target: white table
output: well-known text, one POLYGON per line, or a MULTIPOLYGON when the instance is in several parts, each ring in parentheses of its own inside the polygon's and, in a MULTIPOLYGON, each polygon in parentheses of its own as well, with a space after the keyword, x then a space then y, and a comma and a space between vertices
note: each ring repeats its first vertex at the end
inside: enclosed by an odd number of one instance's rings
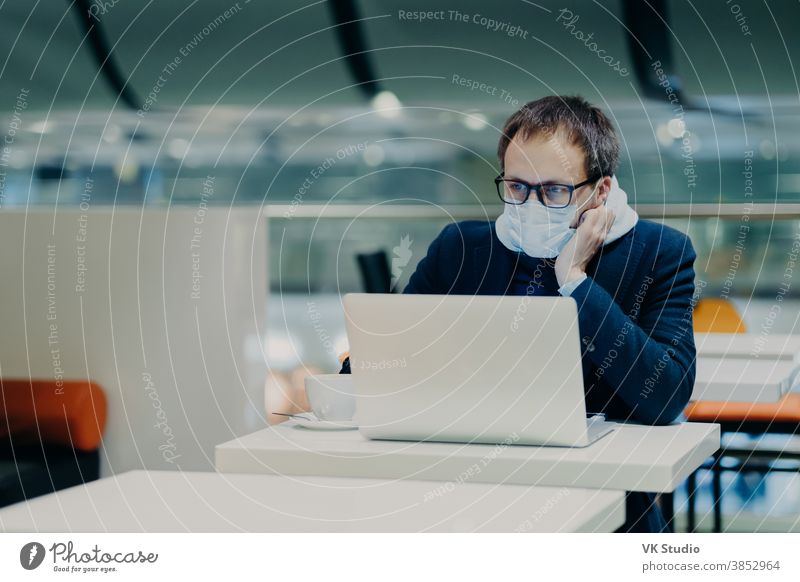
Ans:
POLYGON ((0 511, 0 531, 15 532, 410 532, 424 531, 437 532, 468 531, 497 532, 529 531, 538 532, 611 532, 624 523, 624 494, 620 492, 470 483, 462 483, 446 489, 440 484, 423 481, 396 481, 315 477, 294 478, 277 476, 161 471, 132 471, 13 505, 0 511))
POLYGON ((290 421, 245 436, 217 446, 215 464, 219 472, 328 476, 397 479, 422 479, 436 481, 459 481, 635 491, 671 492, 720 447, 719 424, 689 423, 655 427, 622 423, 611 434, 582 449, 511 445, 499 450, 496 445, 367 440, 357 431, 318 431, 306 429, 290 421))
POLYGON ((778 402, 793 386, 798 368, 798 364, 790 360, 771 360, 736 358, 720 358, 698 357, 696 364, 696 378, 691 400, 706 400, 740 402, 778 402))
POLYGON ((786 360, 800 359, 800 335, 772 334, 765 335, 752 333, 737 334, 717 333, 696 333, 694 335, 698 358, 705 357, 734 359, 735 358, 773 360, 779 359, 786 360))

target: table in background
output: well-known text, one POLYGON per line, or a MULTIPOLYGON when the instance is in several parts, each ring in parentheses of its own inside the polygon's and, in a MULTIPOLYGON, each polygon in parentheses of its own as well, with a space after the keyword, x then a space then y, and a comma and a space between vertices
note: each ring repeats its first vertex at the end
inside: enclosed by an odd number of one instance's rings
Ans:
POLYGON ((786 359, 715 358, 698 356, 696 363, 696 379, 691 399, 732 402, 767 403, 776 403, 790 391, 795 383, 799 364, 786 359))
POLYGON ((800 335, 740 333, 731 334, 725 333, 694 333, 697 357, 758 359, 769 360, 791 360, 800 357, 800 335))

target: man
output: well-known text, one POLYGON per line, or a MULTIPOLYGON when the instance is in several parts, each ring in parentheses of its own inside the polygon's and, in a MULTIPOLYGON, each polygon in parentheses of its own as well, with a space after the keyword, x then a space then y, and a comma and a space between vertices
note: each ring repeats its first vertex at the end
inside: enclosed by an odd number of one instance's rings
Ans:
MULTIPOLYGON (((550 96, 528 103, 506 121, 497 151, 502 172, 494 181, 505 210, 496 222, 468 221, 447 225, 432 243, 410 279, 404 294, 569 295, 577 301, 587 411, 605 413, 608 418, 658 425, 670 423, 679 416, 690 398, 695 378, 695 350, 692 326, 695 252, 688 237, 669 227, 639 218, 615 178, 620 146, 612 124, 602 111, 579 97, 550 96)), ((621 531, 668 531, 652 493, 628 493, 626 501, 626 522, 621 531)), ((341 372, 349 372, 349 361, 345 361, 341 372)))

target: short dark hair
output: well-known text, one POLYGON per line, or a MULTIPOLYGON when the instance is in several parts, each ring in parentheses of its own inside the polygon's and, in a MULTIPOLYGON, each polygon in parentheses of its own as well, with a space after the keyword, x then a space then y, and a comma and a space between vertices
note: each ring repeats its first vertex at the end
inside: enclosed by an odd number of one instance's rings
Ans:
POLYGON ((552 135, 560 133, 572 144, 578 146, 585 153, 585 167, 587 178, 591 179, 613 175, 616 171, 619 159, 619 142, 612 123, 602 110, 592 105, 580 96, 548 96, 527 103, 509 117, 504 126, 497 150, 501 168, 504 168, 504 157, 511 140, 519 133, 524 140, 541 133, 552 135))

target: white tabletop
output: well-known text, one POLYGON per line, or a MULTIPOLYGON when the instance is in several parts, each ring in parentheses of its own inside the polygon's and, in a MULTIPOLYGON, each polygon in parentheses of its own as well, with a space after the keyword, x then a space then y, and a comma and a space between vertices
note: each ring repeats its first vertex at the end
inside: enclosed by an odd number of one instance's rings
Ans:
POLYGON ((800 357, 800 335, 747 333, 739 334, 717 333, 695 333, 694 337, 697 351, 697 357, 758 359, 771 360, 779 359, 790 360, 800 357))
POLYGON ((0 531, 15 532, 413 532, 421 531, 442 532, 462 531, 503 532, 523 531, 542 532, 610 532, 622 525, 625 517, 624 493, 619 492, 469 483, 461 483, 446 487, 439 483, 424 481, 291 477, 167 471, 132 471, 13 505, 0 511, 0 531))
POLYGON ((611 433, 585 448, 564 448, 517 445, 498 447, 494 445, 367 440, 357 431, 319 431, 303 428, 290 421, 216 446, 216 469, 221 472, 378 478, 423 479, 437 481, 458 481, 657 492, 671 492, 720 447, 719 424, 689 423, 655 427, 622 423, 611 433))
POLYGON ((706 400, 740 402, 777 402, 792 388, 799 365, 791 360, 779 360, 732 358, 718 358, 698 357, 696 364, 696 378, 691 400, 706 400))

